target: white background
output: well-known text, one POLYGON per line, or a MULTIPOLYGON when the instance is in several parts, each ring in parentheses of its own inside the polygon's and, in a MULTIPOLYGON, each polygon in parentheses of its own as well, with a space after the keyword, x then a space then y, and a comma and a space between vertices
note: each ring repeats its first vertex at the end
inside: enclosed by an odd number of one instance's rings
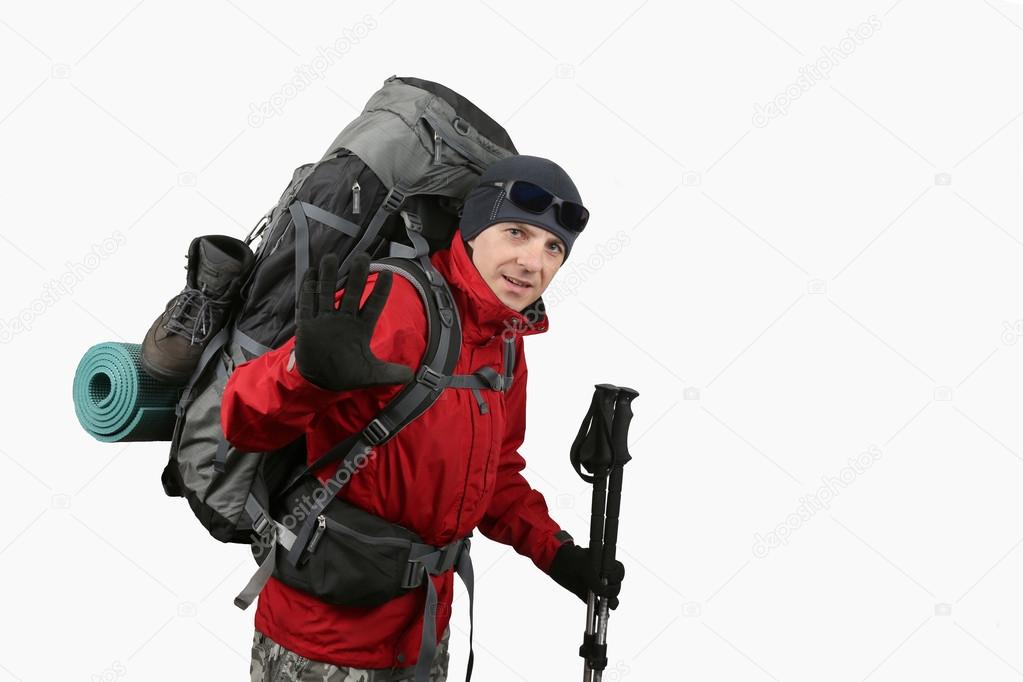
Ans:
MULTIPOLYGON (((133 1, 6 4, 0 12, 0 163, 4 436, 0 442, 0 680, 247 680, 253 614, 230 603, 254 567, 245 547, 220 545, 205 534, 183 500, 164 497, 159 481, 167 443, 99 444, 79 428, 70 398, 73 373, 86 348, 103 341, 137 342, 184 281, 184 255, 191 237, 215 232, 242 237, 279 195, 296 166, 316 159, 386 77, 397 73, 441 82, 465 95, 507 127, 521 152, 553 158, 573 176, 594 217, 549 291, 551 332, 529 339, 528 479, 547 496, 553 516, 578 538, 587 537, 589 492, 568 465, 568 449, 597 382, 638 388, 623 502, 620 554, 628 569, 620 607, 610 620, 610 680, 1012 680, 1023 677, 1023 434, 1017 416, 1023 403, 1021 150, 1023 135, 1023 4, 1011 0, 818 2, 414 3, 409 0, 299 4, 133 1), (288 87, 344 35, 357 37, 299 93, 288 87), (785 545, 756 544, 788 524, 785 545), (252 117, 260 102, 279 104, 271 116, 252 117), (806 76, 818 64, 831 63, 828 78, 806 76), (828 505, 799 517, 810 496, 828 505), (870 467, 842 471, 863 452, 870 467), (771 101, 786 109, 753 119, 771 101)), ((477 680, 578 680, 584 606, 511 550, 481 538, 474 546, 478 579, 477 680)), ((456 600, 450 680, 460 679, 468 649, 465 594, 456 600)))

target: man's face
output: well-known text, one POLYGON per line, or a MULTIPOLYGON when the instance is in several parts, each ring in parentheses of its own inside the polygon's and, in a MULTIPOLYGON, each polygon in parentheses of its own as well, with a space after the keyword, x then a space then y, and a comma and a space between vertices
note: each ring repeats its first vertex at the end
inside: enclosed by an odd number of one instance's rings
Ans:
POLYGON ((510 308, 520 312, 538 299, 546 289, 554 275, 564 262, 565 246, 562 240, 549 231, 525 223, 501 222, 490 226, 468 241, 475 266, 497 297, 510 308), (528 285, 524 287, 514 284, 509 278, 528 285))

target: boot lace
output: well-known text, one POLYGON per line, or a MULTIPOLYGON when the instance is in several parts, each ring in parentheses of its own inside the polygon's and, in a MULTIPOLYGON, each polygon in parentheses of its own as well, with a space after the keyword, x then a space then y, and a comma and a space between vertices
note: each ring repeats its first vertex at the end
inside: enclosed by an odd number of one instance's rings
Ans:
POLYGON ((174 305, 164 326, 170 332, 188 338, 191 344, 206 342, 211 334, 213 327, 213 314, 222 311, 228 306, 229 301, 219 301, 211 298, 205 293, 206 287, 204 283, 202 290, 186 287, 175 299, 174 305))

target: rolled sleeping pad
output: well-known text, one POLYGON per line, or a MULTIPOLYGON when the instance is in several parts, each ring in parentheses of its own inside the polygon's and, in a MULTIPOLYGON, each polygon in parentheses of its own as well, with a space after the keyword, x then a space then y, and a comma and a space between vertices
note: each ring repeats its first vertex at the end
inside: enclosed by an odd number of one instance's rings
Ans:
POLYGON ((105 442, 134 441, 168 441, 172 439, 176 419, 175 408, 183 387, 161 383, 149 376, 140 366, 141 344, 105 342, 90 347, 83 356, 75 373, 73 385, 73 401, 77 417, 83 428, 97 440, 105 442))

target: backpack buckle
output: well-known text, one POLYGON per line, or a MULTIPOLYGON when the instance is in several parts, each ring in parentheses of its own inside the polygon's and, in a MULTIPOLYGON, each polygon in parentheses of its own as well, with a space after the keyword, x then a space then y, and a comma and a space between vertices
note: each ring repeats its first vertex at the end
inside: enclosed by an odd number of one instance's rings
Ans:
POLYGON ((429 366, 424 364, 420 369, 416 376, 416 381, 426 386, 432 390, 437 390, 442 384, 444 377, 430 368, 429 366))
POLYGON ((269 524, 269 520, 265 515, 261 513, 258 518, 253 521, 252 526, 254 531, 257 535, 262 536, 263 532, 269 524))
POLYGON ((383 424, 378 417, 369 423, 361 433, 371 445, 377 445, 381 442, 386 439, 390 432, 383 424))
POLYGON ((423 564, 415 561, 408 561, 406 567, 402 582, 401 587, 407 589, 417 588, 422 584, 425 577, 426 571, 423 564))
POLYGON ((396 186, 390 190, 385 198, 383 205, 384 210, 390 213, 394 212, 404 203, 405 197, 405 193, 396 186))
POLYGON ((445 571, 449 570, 455 566, 463 545, 462 541, 458 541, 448 545, 442 550, 438 565, 441 571, 445 571))

